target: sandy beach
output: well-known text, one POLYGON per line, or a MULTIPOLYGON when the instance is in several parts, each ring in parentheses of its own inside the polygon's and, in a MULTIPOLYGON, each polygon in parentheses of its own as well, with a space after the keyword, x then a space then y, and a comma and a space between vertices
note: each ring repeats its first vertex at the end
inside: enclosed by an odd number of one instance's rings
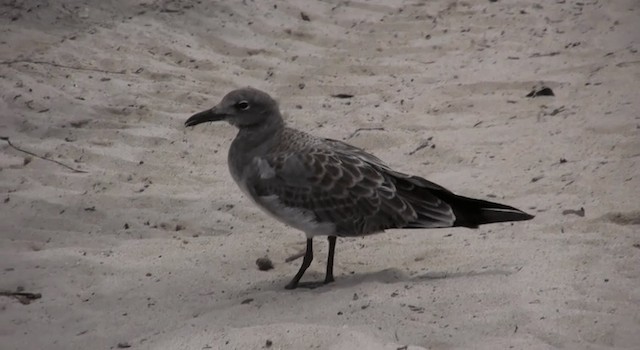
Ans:
MULTIPOLYGON (((462 1, 446 0, 276 1, 104 0, 13 0, 0 4, 0 225, 0 349, 14 349, 638 349, 640 345, 640 24, 640 4, 636 0, 592 1, 462 1), (314 289, 284 290, 302 260, 285 261, 305 248, 305 235, 264 215, 236 186, 227 170, 227 151, 237 129, 221 123, 184 128, 188 116, 217 104, 225 93, 245 85, 264 90, 278 100, 288 125, 320 136, 342 140, 371 152, 399 171, 422 176, 459 194, 509 204, 537 216, 531 221, 483 226, 479 229, 391 230, 379 235, 337 240, 335 283, 314 289), (260 272, 255 259, 269 257, 275 269, 260 272), (554 95, 526 97, 544 86, 554 95)), ((317 238, 314 261, 303 280, 322 280, 328 243, 317 238)))

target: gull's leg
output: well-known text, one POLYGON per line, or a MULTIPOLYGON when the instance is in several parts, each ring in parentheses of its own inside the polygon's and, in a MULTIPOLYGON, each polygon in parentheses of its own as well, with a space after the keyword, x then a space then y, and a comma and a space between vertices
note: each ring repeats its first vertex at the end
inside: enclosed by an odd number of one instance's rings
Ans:
POLYGON ((299 270, 292 280, 285 286, 285 289, 293 289, 297 288, 299 281, 307 269, 310 265, 313 259, 313 249, 312 238, 307 238, 306 250, 302 264, 299 270))
POLYGON ((326 274, 325 280, 324 282, 325 284, 330 283, 334 281, 333 272, 333 266, 335 249, 336 241, 336 236, 328 236, 329 247, 326 274))

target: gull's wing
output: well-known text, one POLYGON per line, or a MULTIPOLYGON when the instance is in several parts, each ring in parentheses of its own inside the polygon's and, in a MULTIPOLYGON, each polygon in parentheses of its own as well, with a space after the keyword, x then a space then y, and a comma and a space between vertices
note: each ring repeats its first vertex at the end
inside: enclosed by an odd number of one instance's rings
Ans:
POLYGON ((429 188, 446 191, 439 186, 422 179, 393 171, 377 158, 361 150, 338 141, 327 140, 326 147, 307 148, 303 151, 294 152, 290 151, 254 158, 254 174, 247 178, 246 186, 253 198, 268 211, 281 220, 297 228, 344 236, 369 234, 389 228, 414 227, 448 227, 453 225, 455 217, 450 206, 431 192, 429 188), (332 233, 310 228, 314 222, 319 225, 331 224, 332 233))
MULTIPOLYGON (((398 172, 392 169, 380 159, 369 153, 359 148, 338 140, 330 139, 324 139, 324 141, 332 146, 332 148, 358 156, 358 157, 379 169, 397 178, 406 180, 411 185, 425 188, 436 191, 440 191, 448 193, 452 193, 449 190, 439 185, 417 176, 413 176, 398 172)), ((412 188, 407 188, 410 192, 412 188)))

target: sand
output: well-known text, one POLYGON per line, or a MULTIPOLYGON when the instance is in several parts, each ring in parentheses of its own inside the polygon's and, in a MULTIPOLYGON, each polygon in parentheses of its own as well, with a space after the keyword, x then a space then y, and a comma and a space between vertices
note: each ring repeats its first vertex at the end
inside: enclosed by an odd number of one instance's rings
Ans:
MULTIPOLYGON (((6 1, 0 8, 0 134, 21 149, 87 172, 81 173, 19 151, 0 140, 0 292, 0 349, 379 349, 637 349, 640 343, 640 80, 640 7, 637 1, 410 1, 199 1, 47 1, 6 1), (225 124, 209 124, 186 130, 182 123, 193 113, 213 106, 228 91, 248 84, 276 96, 290 125, 320 136, 344 140, 374 153, 400 171, 421 175, 461 194, 507 203, 536 215, 534 221, 483 226, 479 230, 457 229, 398 231, 356 239, 339 239, 336 254, 336 283, 316 289, 283 290, 302 260, 284 261, 304 248, 304 235, 262 214, 236 187, 227 171, 226 152, 236 130, 225 124), (556 96, 524 97, 539 85, 551 88, 556 96), (254 261, 267 255, 276 268, 260 272, 254 261), (41 294, 36 300, 14 295, 16 291, 41 294), (334 98, 335 94, 352 94, 353 98, 334 98)), ((314 262, 303 280, 323 279, 327 243, 317 239, 314 262)))

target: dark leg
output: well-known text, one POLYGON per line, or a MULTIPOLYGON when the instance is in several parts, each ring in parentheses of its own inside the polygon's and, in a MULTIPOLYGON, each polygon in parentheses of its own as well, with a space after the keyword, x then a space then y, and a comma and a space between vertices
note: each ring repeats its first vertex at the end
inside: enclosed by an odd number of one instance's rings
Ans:
POLYGON ((285 286, 285 289, 293 289, 297 288, 299 281, 307 269, 310 265, 313 259, 313 251, 312 238, 307 239, 306 250, 303 260, 302 264, 299 270, 292 280, 285 286))
POLYGON ((329 246, 327 265, 326 275, 324 283, 326 284, 334 281, 333 272, 333 266, 335 249, 336 241, 336 236, 328 236, 329 246))

